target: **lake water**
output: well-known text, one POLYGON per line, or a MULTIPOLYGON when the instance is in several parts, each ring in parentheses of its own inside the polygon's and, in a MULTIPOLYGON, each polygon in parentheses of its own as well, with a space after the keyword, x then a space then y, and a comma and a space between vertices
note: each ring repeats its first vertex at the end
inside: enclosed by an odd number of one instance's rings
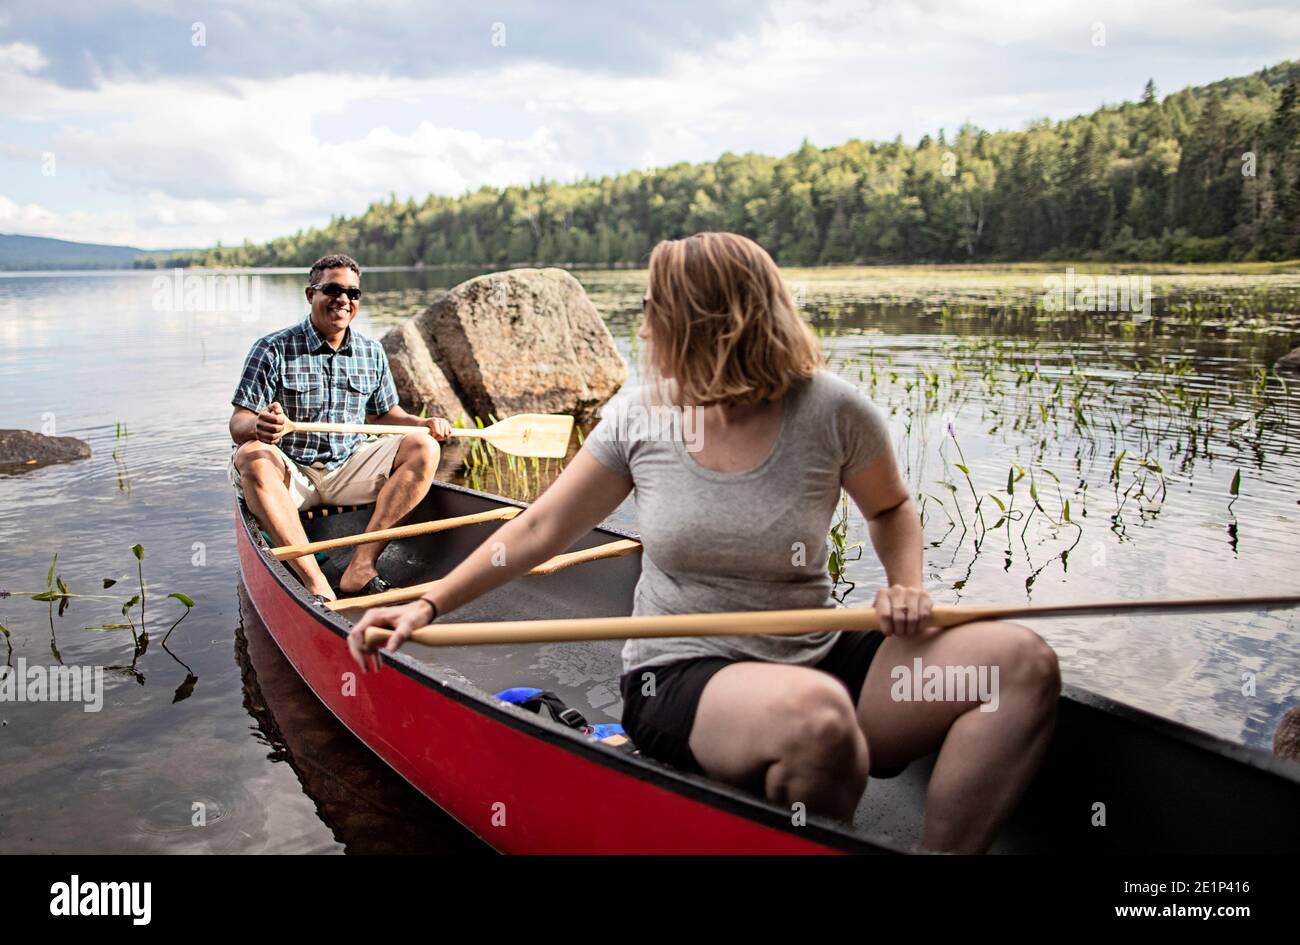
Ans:
MULTIPOLYGON (((302 273, 261 273, 215 312, 155 284, 156 273, 0 274, 0 425, 77 436, 92 444, 92 459, 0 477, 0 590, 41 591, 50 563, 73 592, 106 597, 73 601, 64 614, 21 595, 0 600, 11 663, 107 666, 103 711, 88 713, 78 704, 0 702, 0 852, 57 851, 295 852, 430 849, 479 853, 483 848, 377 762, 324 712, 284 662, 240 597, 227 464, 229 402, 244 355, 255 337, 303 318, 302 273), (120 605, 138 590, 133 544, 141 544, 152 645, 132 666, 130 631, 87 629, 124 622, 120 605), (170 593, 187 594, 196 604, 162 649, 162 631, 186 610, 170 593)), ((1048 311, 1041 298, 1064 268, 790 270, 786 274, 834 369, 861 386, 891 415, 898 453, 926 516, 927 578, 937 602, 995 603, 1294 592, 1299 590, 1300 459, 1295 449, 1300 393, 1270 371, 1272 360, 1300 342, 1300 274, 1152 273, 1152 312, 1048 311)), ((1300 644, 1292 612, 1043 621, 1035 626, 1058 651, 1067 681, 1244 744, 1267 748, 1279 717, 1300 702, 1300 644)), ((359 329, 375 336, 472 272, 420 271, 368 272, 359 329)), ((632 365, 644 272, 577 272, 632 365)), ((883 575, 868 550, 847 566, 842 591, 849 603, 868 604, 883 575)), ((867 538, 855 512, 845 526, 848 546, 867 538)))

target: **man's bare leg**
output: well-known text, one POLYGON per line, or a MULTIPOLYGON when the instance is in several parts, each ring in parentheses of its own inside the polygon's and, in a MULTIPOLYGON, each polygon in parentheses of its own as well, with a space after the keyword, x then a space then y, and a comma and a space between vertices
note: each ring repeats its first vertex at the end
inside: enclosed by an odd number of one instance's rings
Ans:
MULTIPOLYGON (((412 435, 403 437, 394 461, 392 473, 378 495, 366 531, 380 530, 396 525, 412 511, 426 495, 435 477, 440 454, 437 441, 429 436, 412 435)), ((355 594, 378 574, 376 563, 387 542, 376 542, 358 545, 338 585, 344 596, 355 594)))
MULTIPOLYGON (((240 474, 244 499, 262 527, 269 533, 277 546, 306 543, 308 539, 302 526, 298 511, 288 491, 289 471, 275 449, 258 441, 250 441, 241 445, 235 454, 235 465, 240 474)), ((288 562, 302 577, 308 591, 332 600, 336 597, 313 555, 307 555, 288 562)))

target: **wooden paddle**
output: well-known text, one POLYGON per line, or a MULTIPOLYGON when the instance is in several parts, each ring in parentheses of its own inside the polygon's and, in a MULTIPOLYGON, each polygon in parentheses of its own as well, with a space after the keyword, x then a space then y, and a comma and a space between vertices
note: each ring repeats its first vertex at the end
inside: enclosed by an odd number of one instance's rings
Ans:
MULTIPOLYGON (((530 570, 528 575, 547 575, 578 564, 635 553, 641 549, 641 542, 629 539, 623 539, 575 552, 570 552, 553 557, 530 570)), ((336 611, 383 606, 414 600, 437 587, 442 581, 436 580, 421 584, 394 589, 376 594, 330 601, 325 605, 329 610, 336 611)))
POLYGON ((309 554, 378 541, 386 541, 435 533, 454 528, 485 522, 512 519, 524 510, 516 507, 503 507, 482 512, 395 527, 331 539, 322 540, 296 545, 282 546, 271 549, 271 555, 279 561, 292 560, 309 554))
MULTIPOLYGON (((537 643, 690 636, 757 635, 794 635, 813 632, 878 630, 878 616, 874 608, 820 608, 796 610, 705 613, 696 614, 435 624, 415 630, 411 638, 428 646, 537 643)), ((1032 606, 935 606, 930 623, 945 628, 980 620, 995 620, 1026 617, 1051 617, 1081 614, 1110 614, 1288 608, 1300 605, 1300 595, 1278 596, 1099 602, 1032 606)), ((392 634, 389 630, 369 626, 365 632, 368 647, 381 646, 392 634)))
MULTIPOLYGON (((483 428, 452 428, 451 432, 453 436, 482 438, 496 448, 516 456, 544 458, 565 458, 575 418, 568 415, 530 414, 518 414, 483 428)), ((352 433, 371 435, 407 435, 430 432, 426 426, 296 422, 285 419, 285 432, 352 433)))

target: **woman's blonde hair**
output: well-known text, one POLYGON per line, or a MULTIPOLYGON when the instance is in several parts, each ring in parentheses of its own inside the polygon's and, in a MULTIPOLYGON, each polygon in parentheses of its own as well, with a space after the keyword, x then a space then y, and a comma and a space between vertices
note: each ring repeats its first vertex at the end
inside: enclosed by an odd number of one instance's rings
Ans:
POLYGON ((651 253, 646 314, 651 342, 645 367, 653 386, 662 389, 664 380, 670 382, 669 400, 679 405, 751 404, 783 397, 793 383, 811 377, 822 362, 817 339, 802 319, 773 259, 761 246, 746 237, 726 232, 705 232, 681 239, 660 242, 651 253))

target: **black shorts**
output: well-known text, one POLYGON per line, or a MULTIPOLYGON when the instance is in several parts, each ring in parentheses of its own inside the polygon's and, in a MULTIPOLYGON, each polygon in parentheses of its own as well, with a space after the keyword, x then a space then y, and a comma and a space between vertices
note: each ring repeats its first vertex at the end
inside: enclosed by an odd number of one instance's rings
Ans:
MULTIPOLYGON (((703 773, 689 746, 689 738, 702 692, 712 676, 725 667, 741 661, 723 657, 699 657, 633 671, 620 677, 620 687, 624 702, 622 723, 628 735, 642 754, 694 773, 703 773), (647 671, 654 674, 654 697, 642 695, 643 675, 647 671)), ((856 706, 872 660, 884 637, 879 631, 858 632, 842 632, 825 657, 813 667, 828 673, 843 683, 856 706)))

